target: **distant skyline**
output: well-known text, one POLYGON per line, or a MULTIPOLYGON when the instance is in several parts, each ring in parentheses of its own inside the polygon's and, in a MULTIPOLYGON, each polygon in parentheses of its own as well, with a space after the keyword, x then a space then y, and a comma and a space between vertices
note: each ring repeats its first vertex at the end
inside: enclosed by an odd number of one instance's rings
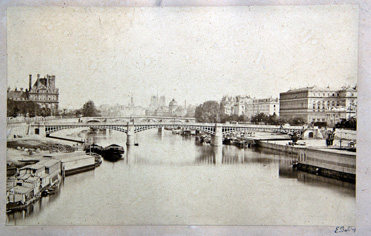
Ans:
POLYGON ((60 108, 80 108, 87 100, 93 100, 97 106, 104 104, 117 104, 128 105, 132 93, 135 105, 148 106, 152 95, 165 95, 168 103, 173 98, 181 105, 186 99, 188 104, 198 104, 208 100, 219 100, 225 95, 248 95, 259 98, 272 97, 279 97, 279 93, 290 89, 316 85, 322 87, 330 86, 336 88, 346 85, 354 86, 357 80, 358 34, 358 7, 350 5, 323 6, 238 7, 122 8, 70 8, 48 7, 10 7, 7 12, 8 82, 9 87, 28 88, 28 75, 33 74, 34 82, 38 73, 42 76, 52 74, 56 76, 56 85, 60 90, 60 108))

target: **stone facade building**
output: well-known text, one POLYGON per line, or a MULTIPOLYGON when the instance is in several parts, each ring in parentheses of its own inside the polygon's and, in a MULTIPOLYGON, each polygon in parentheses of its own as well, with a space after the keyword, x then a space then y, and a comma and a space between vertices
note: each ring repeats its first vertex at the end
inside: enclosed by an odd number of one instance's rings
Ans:
POLYGON ((286 92, 280 93, 280 116, 287 119, 298 117, 303 118, 308 123, 325 122, 329 125, 334 125, 342 119, 348 119, 351 117, 356 117, 357 101, 357 92, 356 88, 343 88, 339 90, 327 88, 321 88, 315 86, 296 89, 292 89, 286 92))
POLYGON ((13 92, 8 88, 7 95, 8 99, 15 101, 30 101, 34 102, 38 104, 43 108, 50 109, 51 115, 55 115, 58 111, 59 99, 59 90, 60 89, 56 88, 55 77, 54 75, 47 75, 42 79, 38 73, 37 79, 32 86, 32 76, 30 73, 29 78, 29 88, 24 91, 23 89, 19 90, 16 88, 13 92))
POLYGON ((259 114, 259 113, 263 113, 267 115, 279 115, 279 103, 278 98, 266 98, 262 99, 254 99, 252 105, 253 105, 253 109, 252 112, 253 116, 259 114))
POLYGON ((263 113, 267 115, 272 115, 274 114, 279 115, 279 103, 278 98, 273 98, 255 99, 248 96, 238 96, 234 97, 227 96, 223 97, 221 102, 224 107, 224 113, 228 115, 238 115, 238 116, 242 115, 250 118, 260 113, 263 113))

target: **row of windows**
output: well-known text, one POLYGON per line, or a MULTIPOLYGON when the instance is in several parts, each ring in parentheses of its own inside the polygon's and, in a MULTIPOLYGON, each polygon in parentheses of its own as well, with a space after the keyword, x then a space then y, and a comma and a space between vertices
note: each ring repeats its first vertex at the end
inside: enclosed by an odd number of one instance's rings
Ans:
POLYGON ((324 118, 320 119, 322 118, 316 118, 318 119, 314 118, 313 117, 312 122, 324 122, 327 120, 324 118))
POLYGON ((337 92, 338 93, 330 92, 328 93, 313 93, 312 96, 320 96, 327 97, 325 96, 330 97, 336 97, 334 96, 339 97, 339 93, 337 92))
POLYGON ((46 100, 51 101, 55 101, 57 100, 57 96, 47 96, 49 97, 43 96, 30 96, 30 99, 33 100, 40 100, 44 101, 46 100))

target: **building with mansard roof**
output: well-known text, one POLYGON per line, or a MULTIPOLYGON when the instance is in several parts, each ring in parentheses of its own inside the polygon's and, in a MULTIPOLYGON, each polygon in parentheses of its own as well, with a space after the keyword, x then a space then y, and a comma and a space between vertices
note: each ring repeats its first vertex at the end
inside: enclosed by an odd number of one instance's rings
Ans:
POLYGON ((59 102, 59 90, 56 86, 55 75, 47 75, 44 77, 42 79, 38 73, 37 78, 32 86, 32 76, 30 73, 29 78, 29 88, 25 90, 22 89, 18 90, 19 89, 12 90, 8 89, 7 94, 8 99, 19 102, 24 101, 31 101, 39 104, 41 108, 50 109, 51 116, 57 114, 59 102))

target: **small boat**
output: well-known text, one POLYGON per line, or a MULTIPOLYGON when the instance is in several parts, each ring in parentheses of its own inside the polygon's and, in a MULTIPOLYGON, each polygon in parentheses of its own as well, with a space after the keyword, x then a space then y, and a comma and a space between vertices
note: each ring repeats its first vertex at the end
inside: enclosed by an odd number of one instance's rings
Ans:
POLYGON ((103 147, 102 154, 103 158, 106 160, 113 162, 117 161, 122 159, 122 154, 124 154, 124 149, 123 147, 116 144, 112 144, 108 146, 104 148, 103 147))
POLYGON ((232 138, 227 137, 223 139, 223 144, 228 145, 232 144, 235 140, 236 139, 232 138))
POLYGON ((245 140, 238 139, 234 141, 233 144, 238 147, 240 148, 244 148, 249 146, 247 141, 245 140))
POLYGON ((124 149, 123 147, 116 144, 112 144, 108 146, 104 148, 103 147, 102 154, 105 155, 124 154, 124 149))
POLYGON ((92 152, 93 153, 102 154, 103 148, 103 147, 93 143, 94 144, 85 147, 84 149, 86 153, 92 152))
POLYGON ((56 190, 54 189, 48 189, 44 191, 41 193, 41 196, 45 196, 52 195, 56 194, 56 190))
POLYGON ((186 136, 190 136, 191 135, 191 131, 189 130, 183 130, 181 134, 181 135, 186 136))
POLYGON ((181 133, 181 129, 173 129, 172 132, 172 134, 180 134, 181 133))

